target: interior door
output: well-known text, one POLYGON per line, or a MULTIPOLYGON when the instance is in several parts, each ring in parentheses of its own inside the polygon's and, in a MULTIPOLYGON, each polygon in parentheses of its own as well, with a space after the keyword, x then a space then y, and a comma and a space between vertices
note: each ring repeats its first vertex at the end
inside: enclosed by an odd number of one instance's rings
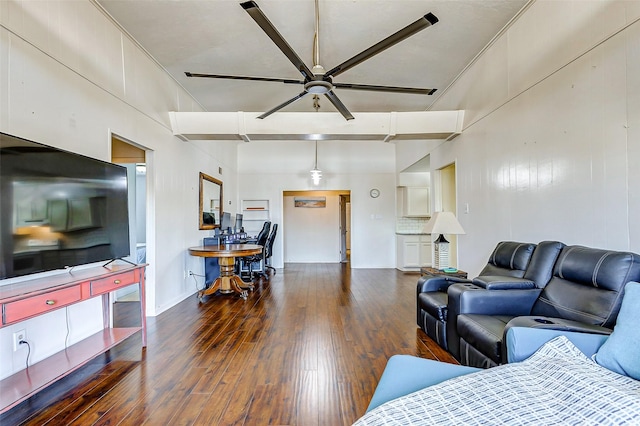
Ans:
POLYGON ((339 223, 340 241, 340 258, 342 263, 347 262, 348 259, 347 254, 347 211, 346 207, 347 205, 346 196, 342 195, 339 198, 339 203, 340 219, 339 223))

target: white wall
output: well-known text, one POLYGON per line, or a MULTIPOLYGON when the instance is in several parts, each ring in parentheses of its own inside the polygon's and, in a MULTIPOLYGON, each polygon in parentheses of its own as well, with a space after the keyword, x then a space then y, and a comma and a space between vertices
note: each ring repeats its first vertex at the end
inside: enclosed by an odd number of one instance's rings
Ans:
MULTIPOLYGON (((279 224, 281 235, 288 233, 287 223, 283 221, 283 191, 308 190, 351 190, 351 267, 356 268, 395 268, 395 145, 381 142, 325 141, 318 142, 318 167, 324 173, 319 187, 312 186, 309 172, 314 166, 314 143, 310 141, 261 141, 241 144, 238 149, 239 198, 266 198, 270 199, 271 221, 279 224), (369 196, 370 188, 378 188, 382 194, 375 200, 369 196)), ((280 268, 284 266, 282 238, 276 238, 272 262, 275 267, 280 268)))
MULTIPOLYGON (((38 2, 2 0, 0 4, 0 131, 8 133, 103 160, 110 160, 111 132, 148 149, 147 196, 151 206, 147 218, 148 233, 147 313, 154 316, 195 292, 193 281, 184 277, 185 267, 204 269, 186 254, 186 247, 197 245, 208 232, 198 230, 198 172, 202 171, 225 181, 225 197, 236 198, 236 142, 209 143, 180 141, 172 135, 167 111, 201 111, 193 99, 89 1, 54 1, 38 2), (218 173, 218 166, 224 167, 222 177, 218 173)), ((67 315, 70 323, 68 343, 74 343, 101 328, 102 315, 99 300, 87 302, 12 326, 0 329, 0 378, 24 367, 25 351, 12 352, 11 336, 14 331, 25 328, 32 348, 30 361, 35 362, 65 347, 67 315)), ((0 282, 4 284, 24 280, 20 278, 0 282)))
POLYGON ((294 202, 295 196, 284 196, 283 201, 283 217, 288 231, 283 234, 284 262, 289 263, 336 263, 341 261, 340 248, 339 216, 340 212, 339 195, 326 195, 326 206, 322 208, 311 208, 295 207, 294 202))
POLYGON ((467 234, 459 237, 459 267, 476 275, 496 243, 501 240, 540 241, 548 239, 609 249, 640 252, 640 170, 640 90, 640 1, 536 1, 435 104, 436 109, 465 109, 464 134, 430 152, 432 171, 457 160, 458 216, 467 234), (471 208, 469 214, 463 214, 460 209, 467 202, 471 208))

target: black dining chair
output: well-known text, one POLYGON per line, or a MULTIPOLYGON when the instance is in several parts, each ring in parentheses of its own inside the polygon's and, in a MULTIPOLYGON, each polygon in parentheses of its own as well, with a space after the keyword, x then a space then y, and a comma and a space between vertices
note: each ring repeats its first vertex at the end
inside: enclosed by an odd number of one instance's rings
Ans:
POLYGON ((273 270, 274 275, 276 274, 276 270, 271 264, 271 259, 273 251, 273 247, 274 243, 277 233, 278 228, 278 224, 274 224, 270 233, 267 239, 265 250, 265 257, 264 262, 265 266, 265 270, 273 270))
POLYGON ((240 266, 242 271, 242 265, 248 265, 248 270, 249 278, 253 278, 254 273, 266 276, 265 271, 264 263, 265 257, 265 249, 271 226, 271 221, 266 221, 263 225, 262 229, 258 235, 256 243, 257 245, 261 245, 263 249, 261 253, 257 255, 247 256, 239 258, 240 266), (254 271, 254 264, 258 262, 260 266, 258 271, 254 271))

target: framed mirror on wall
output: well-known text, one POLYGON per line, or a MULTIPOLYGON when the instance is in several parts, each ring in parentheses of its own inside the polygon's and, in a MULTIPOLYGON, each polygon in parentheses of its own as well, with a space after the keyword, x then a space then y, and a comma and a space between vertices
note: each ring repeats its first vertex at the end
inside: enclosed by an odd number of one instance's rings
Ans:
POLYGON ((223 211, 222 203, 223 197, 223 182, 204 173, 200 172, 199 175, 199 230, 206 230, 220 228, 220 221, 223 211))

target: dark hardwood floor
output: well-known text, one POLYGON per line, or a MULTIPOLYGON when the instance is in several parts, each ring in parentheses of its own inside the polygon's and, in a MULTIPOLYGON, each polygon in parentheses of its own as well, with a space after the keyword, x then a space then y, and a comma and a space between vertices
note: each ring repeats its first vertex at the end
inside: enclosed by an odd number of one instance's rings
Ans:
POLYGON ((350 269, 346 264, 288 264, 268 281, 260 281, 246 302, 236 296, 213 296, 200 304, 195 295, 156 317, 148 319, 148 348, 141 349, 139 335, 129 339, 72 374, 0 416, 0 425, 165 425, 349 425, 364 413, 388 358, 395 354, 409 354, 450 362, 456 362, 415 326, 415 291, 418 274, 405 274, 393 269, 350 269))

